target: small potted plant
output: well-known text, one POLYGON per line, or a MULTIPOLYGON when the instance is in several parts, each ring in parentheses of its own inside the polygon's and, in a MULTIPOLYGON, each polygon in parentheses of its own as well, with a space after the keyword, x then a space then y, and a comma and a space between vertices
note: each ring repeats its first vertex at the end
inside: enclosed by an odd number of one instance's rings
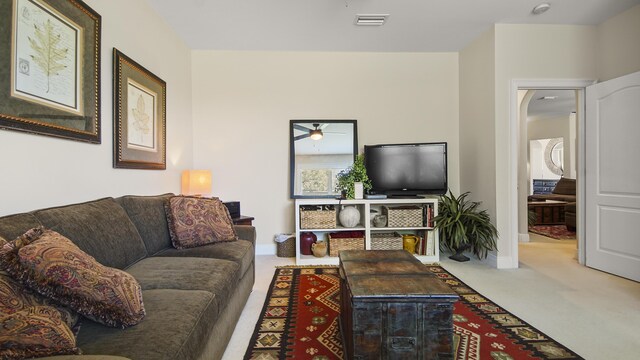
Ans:
POLYGON ((463 255, 463 251, 470 250, 475 254, 478 259, 486 258, 489 251, 496 250, 496 239, 498 235, 497 230, 490 220, 490 217, 486 210, 478 210, 480 202, 474 202, 467 199, 469 192, 465 192, 456 198, 449 189, 449 193, 441 196, 439 200, 438 215, 434 218, 435 226, 439 231, 440 235, 440 246, 442 250, 446 250, 456 253, 448 258, 458 261, 469 261, 468 257, 463 255))
POLYGON ((368 177, 364 163, 364 155, 359 154, 353 164, 353 165, 338 173, 337 178, 336 191, 341 191, 343 198, 350 199, 355 199, 354 183, 361 182, 365 191, 370 190, 372 186, 369 177, 368 177))

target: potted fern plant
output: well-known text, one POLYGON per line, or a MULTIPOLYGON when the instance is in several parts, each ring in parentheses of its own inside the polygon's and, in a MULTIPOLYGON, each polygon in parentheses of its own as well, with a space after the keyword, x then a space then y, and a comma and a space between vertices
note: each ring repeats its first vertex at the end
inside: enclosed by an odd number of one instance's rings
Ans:
POLYGON ((343 198, 350 199, 355 199, 354 183, 361 182, 365 191, 370 190, 372 186, 369 177, 368 177, 364 163, 364 155, 359 154, 353 164, 353 165, 341 171, 337 175, 337 179, 336 190, 342 193, 343 198))
POLYGON ((438 228, 440 235, 440 246, 442 250, 446 250, 456 253, 448 258, 458 261, 467 261, 470 259, 462 253, 468 249, 474 253, 478 259, 486 258, 489 251, 496 250, 496 239, 498 235, 497 230, 490 220, 490 217, 486 210, 479 210, 480 202, 471 201, 467 199, 469 192, 466 192, 457 197, 449 190, 448 194, 442 195, 439 200, 438 215, 434 218, 436 230, 438 228))

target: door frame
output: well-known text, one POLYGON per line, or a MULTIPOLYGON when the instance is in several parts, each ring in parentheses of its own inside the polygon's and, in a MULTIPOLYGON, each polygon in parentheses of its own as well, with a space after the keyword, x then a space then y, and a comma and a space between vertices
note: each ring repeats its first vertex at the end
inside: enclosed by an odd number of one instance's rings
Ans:
MULTIPOLYGON (((577 179, 585 179, 585 133, 584 129, 585 123, 585 90, 587 86, 595 84, 597 80, 579 79, 513 79, 510 84, 509 115, 510 136, 509 147, 509 196, 510 200, 508 206, 509 222, 509 238, 511 242, 513 267, 518 268, 519 257, 518 246, 519 241, 518 224, 518 177, 519 155, 520 129, 518 95, 518 90, 533 90, 556 89, 578 90, 576 102, 577 112, 576 116, 577 128, 577 179)), ((584 181, 578 180, 576 192, 578 205, 576 212, 578 247, 578 262, 584 265, 585 261, 584 226, 584 208, 585 190, 584 181)))

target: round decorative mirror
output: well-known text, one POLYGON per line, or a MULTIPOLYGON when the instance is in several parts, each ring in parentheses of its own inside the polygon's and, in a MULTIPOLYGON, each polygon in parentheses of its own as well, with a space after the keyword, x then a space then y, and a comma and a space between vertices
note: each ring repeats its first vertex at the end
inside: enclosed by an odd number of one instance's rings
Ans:
POLYGON ((549 141, 545 149, 544 154, 544 160, 547 167, 551 172, 562 177, 563 173, 563 160, 564 156, 563 149, 563 138, 554 138, 549 141))

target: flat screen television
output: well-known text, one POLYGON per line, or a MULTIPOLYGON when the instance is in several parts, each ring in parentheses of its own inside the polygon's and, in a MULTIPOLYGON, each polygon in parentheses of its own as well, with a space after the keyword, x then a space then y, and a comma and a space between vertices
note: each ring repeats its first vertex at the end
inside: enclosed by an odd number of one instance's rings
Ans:
POLYGON ((364 146, 365 167, 372 184, 371 194, 385 194, 391 196, 415 196, 421 194, 445 194, 448 188, 447 181, 447 142, 437 143, 391 144, 364 146))

